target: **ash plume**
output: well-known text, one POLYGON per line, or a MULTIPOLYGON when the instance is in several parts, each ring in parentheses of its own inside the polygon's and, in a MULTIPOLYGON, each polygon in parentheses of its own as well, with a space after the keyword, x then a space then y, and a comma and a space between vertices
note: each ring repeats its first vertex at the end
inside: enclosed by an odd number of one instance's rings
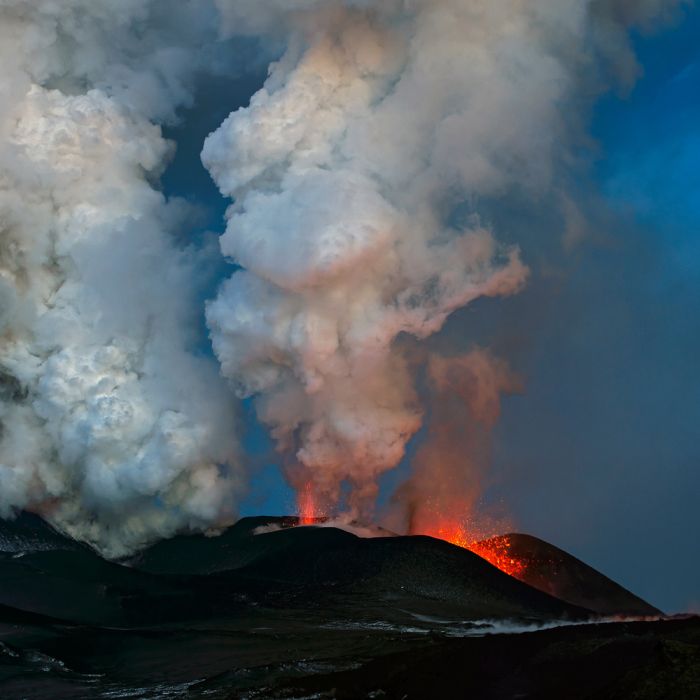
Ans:
POLYGON ((491 459, 491 432, 500 415, 502 396, 519 393, 524 389, 522 379, 509 368, 506 362, 495 357, 487 350, 476 348, 464 356, 449 357, 431 356, 427 363, 428 404, 427 437, 412 460, 412 475, 394 494, 393 529, 414 534, 430 534, 442 523, 461 523, 467 515, 471 521, 463 524, 470 529, 469 534, 475 539, 495 525, 492 514, 479 513, 481 498, 488 484, 488 469, 491 459))
POLYGON ((521 195, 537 201, 556 193, 576 232, 583 228, 574 196, 565 185, 586 106, 578 91, 596 94, 614 73, 625 84, 639 72, 627 38, 632 24, 650 25, 681 2, 604 0, 385 0, 182 0, 0 0, 0 427, 0 517, 25 509, 41 513, 61 529, 115 556, 182 529, 204 529, 233 518, 243 487, 231 383, 241 396, 254 396, 258 414, 291 462, 288 475, 296 486, 309 485, 330 507, 338 501, 343 483, 352 485, 351 506, 357 511, 371 509, 380 475, 397 465, 424 418, 424 402, 397 339, 406 335, 422 340, 439 331, 450 313, 480 298, 515 294, 528 280, 527 256, 505 230, 494 230, 481 205, 521 195), (236 70, 239 60, 228 37, 257 37, 261 54, 275 56, 267 81, 248 106, 231 114, 205 142, 201 158, 224 195, 232 200, 220 250, 240 266, 205 309, 218 364, 198 347, 197 330, 213 249, 184 243, 176 234, 188 212, 185 202, 165 199, 157 182, 173 151, 160 130, 193 101, 198 76, 236 70))
POLYGON ((158 3, 76 1, 4 2, 0 2, 0 53, 2 57, 0 177, 0 517, 24 508, 42 513, 59 527, 113 555, 187 527, 202 527, 233 514, 241 483, 233 431, 233 400, 220 381, 215 364, 194 352, 198 297, 210 251, 180 248, 171 232, 185 205, 167 201, 152 185, 172 149, 153 120, 172 118, 176 107, 191 98, 187 85, 196 64, 196 46, 208 29, 202 21, 195 36, 189 36, 197 3, 178 3, 178 20, 166 28, 157 22, 158 3))
POLYGON ((612 70, 623 83, 634 79, 637 68, 626 38, 630 24, 648 21, 678 5, 674 2, 437 0, 430 2, 220 2, 228 31, 290 33, 286 52, 271 66, 268 81, 245 108, 235 111, 206 141, 201 157, 223 194, 233 199, 221 250, 241 266, 206 309, 214 346, 224 371, 243 396, 255 396, 258 414, 293 461, 288 474, 296 487, 311 488, 328 504, 337 503, 343 483, 350 484, 352 511, 371 509, 380 474, 396 466, 423 419, 422 403, 396 339, 405 333, 421 340, 439 331, 449 314, 480 297, 517 294, 529 275, 522 254, 505 231, 494 231, 482 211, 482 202, 521 197, 542 200, 557 192, 569 232, 583 228, 573 194, 567 192, 566 175, 575 160, 570 145, 580 139, 581 87, 593 94, 612 70))

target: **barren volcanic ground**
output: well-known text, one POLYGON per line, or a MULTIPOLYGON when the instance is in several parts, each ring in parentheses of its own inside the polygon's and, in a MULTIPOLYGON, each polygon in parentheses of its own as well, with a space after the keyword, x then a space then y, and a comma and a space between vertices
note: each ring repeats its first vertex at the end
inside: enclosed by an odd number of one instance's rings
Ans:
POLYGON ((333 527, 297 527, 295 518, 245 518, 218 537, 183 536, 159 543, 126 563, 107 562, 87 547, 62 536, 37 517, 24 514, 14 521, 0 522, 0 695, 3 699, 120 698, 629 698, 700 698, 700 623, 697 618, 601 621, 600 615, 656 614, 656 610, 588 566, 551 545, 527 536, 511 535, 514 551, 529 561, 529 573, 516 580, 465 549, 429 537, 383 537, 364 539, 333 527))

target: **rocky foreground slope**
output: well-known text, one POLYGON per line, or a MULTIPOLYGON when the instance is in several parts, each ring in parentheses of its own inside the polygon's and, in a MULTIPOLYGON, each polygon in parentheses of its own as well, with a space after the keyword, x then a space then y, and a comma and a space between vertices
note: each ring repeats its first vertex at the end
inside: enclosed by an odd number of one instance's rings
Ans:
POLYGON ((536 587, 508 576, 467 550, 427 537, 380 537, 365 539, 332 527, 297 527, 294 518, 245 518, 218 537, 183 536, 159 543, 123 564, 106 561, 91 549, 62 536, 38 518, 26 514, 11 522, 0 522, 0 698, 120 698, 453 697, 666 697, 644 693, 663 686, 673 690, 670 698, 696 688, 700 626, 697 619, 599 623, 594 607, 623 615, 630 605, 648 605, 589 567, 539 540, 537 552, 561 552, 556 576, 566 584, 568 602, 546 592, 547 566, 538 567, 536 587))

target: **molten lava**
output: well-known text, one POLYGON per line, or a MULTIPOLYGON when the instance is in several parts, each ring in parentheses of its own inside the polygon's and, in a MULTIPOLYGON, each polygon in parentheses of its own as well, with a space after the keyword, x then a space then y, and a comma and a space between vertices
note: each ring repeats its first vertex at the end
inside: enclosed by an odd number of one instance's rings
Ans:
POLYGON ((467 548, 483 558, 497 568, 511 576, 520 579, 524 573, 526 568, 526 564, 524 560, 514 557, 510 550, 512 545, 509 537, 505 536, 501 536, 488 542, 474 542, 467 548))
POLYGON ((514 557, 510 551, 511 545, 510 539, 506 536, 496 537, 488 541, 471 537, 465 528, 460 525, 439 526, 434 531, 424 533, 446 541, 469 550, 481 557, 505 573, 516 578, 521 578, 526 568, 526 563, 522 560, 514 557))
MULTIPOLYGON (((442 540, 469 550, 482 558, 503 572, 513 577, 521 579, 527 567, 526 561, 515 557, 510 550, 512 545, 509 536, 493 537, 487 540, 485 536, 475 537, 464 525, 451 523, 423 528, 418 528, 413 530, 412 534, 423 534, 442 540)), ((307 482, 297 493, 298 526, 316 525, 327 519, 327 513, 319 503, 312 482, 307 482)))
POLYGON ((308 483, 298 492, 297 499, 297 505, 299 521, 298 525, 311 525, 316 524, 319 520, 324 518, 324 514, 316 499, 313 488, 312 483, 308 483))

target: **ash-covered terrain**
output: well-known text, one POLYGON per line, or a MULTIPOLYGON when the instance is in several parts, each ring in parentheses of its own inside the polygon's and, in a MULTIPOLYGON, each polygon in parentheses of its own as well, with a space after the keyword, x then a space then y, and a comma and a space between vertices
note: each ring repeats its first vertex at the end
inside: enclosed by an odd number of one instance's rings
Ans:
POLYGON ((218 537, 182 536, 162 542, 121 563, 108 562, 86 546, 65 537, 35 516, 23 514, 15 521, 0 521, 0 695, 3 699, 120 698, 629 698, 693 698, 700 689, 700 620, 692 617, 669 619, 598 572, 551 545, 527 536, 511 535, 513 552, 529 561, 521 581, 505 574, 472 552, 431 537, 362 537, 334 527, 298 527, 296 518, 244 518, 218 537))

